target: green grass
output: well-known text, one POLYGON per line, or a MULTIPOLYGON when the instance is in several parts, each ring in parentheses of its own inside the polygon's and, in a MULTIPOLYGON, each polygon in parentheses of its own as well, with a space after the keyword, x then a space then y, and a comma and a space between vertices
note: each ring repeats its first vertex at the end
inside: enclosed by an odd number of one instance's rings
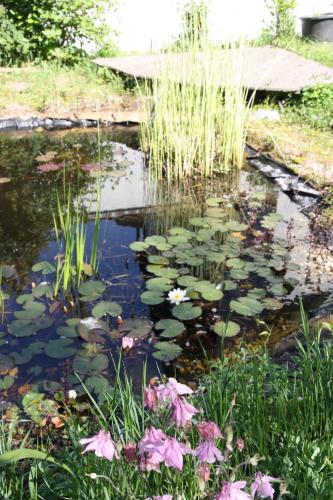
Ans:
POLYGON ((297 37, 287 44, 286 48, 308 59, 311 59, 318 62, 328 66, 333 67, 333 56, 332 43, 324 42, 317 42, 313 40, 301 38, 297 37))
MULTIPOLYGON (((198 391, 190 400, 201 411, 200 419, 212 420, 231 437, 231 428, 234 442, 239 436, 245 440, 245 449, 241 454, 235 447, 220 471, 218 464, 211 465, 211 478, 204 491, 199 488, 194 457, 186 457, 183 472, 179 472, 161 465, 161 472, 140 473, 135 463, 127 463, 124 458, 110 462, 89 452, 83 455, 79 439, 93 434, 101 428, 107 428, 118 443, 138 442, 146 428, 152 425, 166 429, 171 436, 175 432, 164 418, 144 409, 142 397, 133 395, 132 384, 127 378, 123 383, 117 377, 113 390, 105 395, 106 401, 100 407, 90 396, 91 410, 84 419, 79 420, 74 412, 67 422, 67 432, 64 441, 48 443, 49 456, 63 467, 45 461, 25 463, 24 467, 11 464, 4 465, 0 475, 1 498, 25 498, 22 488, 34 487, 39 496, 29 498, 131 499, 142 499, 171 492, 175 498, 189 499, 209 498, 220 489, 222 479, 230 478, 251 480, 256 469, 283 480, 289 492, 285 498, 302 500, 333 499, 333 463, 332 459, 333 441, 333 347, 331 343, 320 344, 320 329, 312 336, 306 319, 303 313, 303 329, 308 342, 305 347, 300 346, 296 361, 299 369, 293 370, 274 364, 266 354, 252 355, 244 352, 239 362, 232 364, 225 359, 212 367, 210 374, 200 380, 198 391), (16 496, 6 497, 6 491, 16 491, 16 496), (36 474, 32 478, 31 465, 36 474), (91 479, 92 472, 99 477, 91 479)), ((198 440, 195 430, 176 430, 177 438, 196 446, 198 440)), ((220 450, 225 450, 225 439, 220 439, 220 450)), ((6 442, 3 429, 1 442, 6 442)), ((8 446, 3 445, 3 451, 8 450, 8 446)), ((6 460, 2 455, 0 462, 6 460)))
POLYGON ((18 69, 8 72, 0 72, 0 114, 9 116, 28 115, 32 113, 50 113, 50 116, 65 114, 69 109, 73 112, 88 108, 93 111, 103 105, 110 105, 114 96, 124 92, 124 85, 122 80, 107 70, 98 67, 88 60, 73 67, 67 67, 49 63, 38 65, 27 66, 22 70, 18 69))

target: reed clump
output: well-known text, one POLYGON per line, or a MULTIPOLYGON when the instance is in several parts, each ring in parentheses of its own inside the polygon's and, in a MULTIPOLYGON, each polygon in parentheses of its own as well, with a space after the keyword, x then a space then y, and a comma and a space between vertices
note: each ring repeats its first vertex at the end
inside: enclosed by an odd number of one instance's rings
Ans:
POLYGON ((243 164, 248 112, 252 103, 244 86, 244 75, 246 68, 246 44, 244 40, 225 42, 223 51, 213 46, 207 29, 203 29, 203 21, 194 17, 191 36, 181 37, 177 44, 161 55, 158 75, 151 81, 146 81, 141 89, 150 119, 141 126, 141 140, 143 149, 148 153, 151 173, 160 180, 164 176, 168 181, 179 180, 195 175, 209 176, 216 172, 225 173, 235 167, 240 169, 243 164))

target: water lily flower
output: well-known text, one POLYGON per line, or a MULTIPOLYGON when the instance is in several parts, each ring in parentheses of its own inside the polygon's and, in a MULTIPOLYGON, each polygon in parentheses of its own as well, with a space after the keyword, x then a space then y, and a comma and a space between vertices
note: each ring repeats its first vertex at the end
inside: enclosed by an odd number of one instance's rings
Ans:
POLYGON ((236 441, 236 446, 238 450, 238 451, 242 452, 244 448, 245 444, 244 440, 242 438, 238 438, 236 441))
POLYGON ((97 457, 103 457, 111 461, 115 458, 119 458, 115 445, 111 437, 110 433, 104 430, 100 430, 97 435, 90 438, 84 438, 79 441, 81 445, 87 444, 86 448, 84 449, 83 453, 90 451, 94 451, 97 457))
POLYGON ((257 472, 254 477, 254 482, 251 486, 251 490, 253 498, 257 495, 258 497, 263 498, 269 498, 273 499, 275 491, 270 483, 274 481, 278 481, 278 479, 273 477, 264 475, 260 472, 257 472))
POLYGON ((130 350, 134 345, 134 339, 131 337, 126 336, 122 337, 122 348, 125 350, 130 350))
POLYGON ((68 398, 74 400, 77 398, 77 394, 76 390, 72 389, 68 391, 68 398))
POLYGON ((217 459, 218 461, 222 461, 224 460, 223 456, 221 452, 216 446, 213 440, 207 440, 209 441, 204 441, 198 445, 194 452, 195 454, 201 462, 214 463, 217 459))
POLYGON ((174 289, 170 291, 169 291, 167 299, 170 303, 171 304, 179 305, 182 302, 190 300, 190 298, 186 296, 186 290, 181 290, 179 287, 178 289, 174 289))
POLYGON ((192 453, 192 450, 184 444, 177 441, 177 439, 172 437, 167 439, 164 444, 163 450, 162 459, 167 467, 172 467, 182 471, 183 467, 183 455, 192 453))
POLYGON ((125 457, 128 462, 136 462, 137 460, 137 444, 133 442, 132 444, 132 442, 125 445, 123 450, 124 452, 125 457))
POLYGON ((185 427, 187 424, 198 411, 194 406, 188 403, 184 398, 178 397, 173 402, 173 413, 171 417, 171 422, 175 422, 178 427, 185 427))
POLYGON ((252 500, 251 496, 242 490, 246 487, 246 481, 237 481, 232 483, 230 482, 223 482, 222 491, 216 496, 216 500, 252 500))
POLYGON ((214 440, 222 437, 222 434, 220 430, 217 425, 213 422, 211 421, 207 421, 209 422, 202 422, 197 424, 196 426, 199 433, 201 437, 205 440, 214 440))

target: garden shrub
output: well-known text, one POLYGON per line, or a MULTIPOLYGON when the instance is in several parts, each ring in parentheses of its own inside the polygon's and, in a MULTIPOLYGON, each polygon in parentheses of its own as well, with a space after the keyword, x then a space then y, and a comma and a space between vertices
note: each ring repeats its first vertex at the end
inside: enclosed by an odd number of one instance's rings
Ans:
POLYGON ((0 64, 4 66, 17 63, 28 58, 30 47, 30 45, 22 30, 18 29, 13 21, 8 17, 6 9, 0 5, 0 64))
POLYGON ((297 99, 293 99, 293 103, 291 108, 294 120, 300 123, 305 123, 316 129, 333 129, 333 85, 326 85, 322 84, 314 87, 304 88, 297 99))

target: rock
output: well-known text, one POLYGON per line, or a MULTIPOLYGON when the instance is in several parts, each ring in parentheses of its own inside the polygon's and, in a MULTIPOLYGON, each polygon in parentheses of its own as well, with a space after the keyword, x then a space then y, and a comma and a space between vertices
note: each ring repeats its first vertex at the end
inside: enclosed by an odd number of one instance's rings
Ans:
POLYGON ((265 120, 277 122, 280 121, 281 117, 280 113, 276 110, 262 109, 259 109, 255 110, 251 113, 250 118, 254 120, 265 120))

